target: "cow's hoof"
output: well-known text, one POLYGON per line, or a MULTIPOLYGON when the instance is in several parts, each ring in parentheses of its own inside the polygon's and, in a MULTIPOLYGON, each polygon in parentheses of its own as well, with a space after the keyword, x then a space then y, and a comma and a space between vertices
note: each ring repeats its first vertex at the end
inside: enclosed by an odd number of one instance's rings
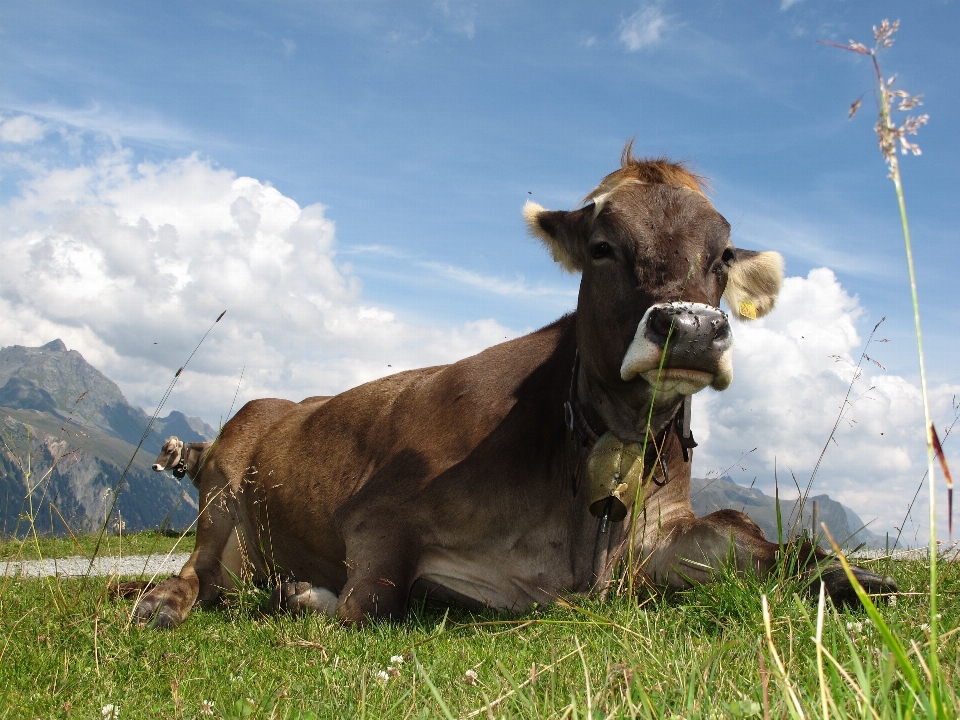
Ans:
POLYGON ((307 586, 303 589, 298 582, 298 593, 288 600, 288 605, 296 603, 296 611, 306 611, 322 613, 330 617, 335 617, 339 601, 338 596, 331 591, 323 587, 313 586, 308 583, 302 583, 307 586))
MULTIPOLYGON (((818 574, 825 585, 827 593, 836 605, 841 606, 860 607, 861 603, 841 564, 833 564, 821 570, 818 574)), ((854 575, 864 589, 869 595, 878 596, 890 595, 899 591, 899 587, 893 578, 876 574, 858 566, 851 566, 854 575)), ((819 584, 814 582, 810 588, 815 591, 819 589, 819 584)))
POLYGON ((331 616, 335 615, 338 602, 338 597, 331 591, 321 587, 316 587, 307 582, 296 582, 292 580, 282 580, 274 589, 269 602, 270 609, 275 612, 288 612, 297 613, 307 611, 320 612, 331 616))
POLYGON ((169 629, 177 626, 183 621, 179 613, 166 602, 163 597, 153 596, 148 594, 134 607, 133 618, 136 624, 154 629, 169 629))
POLYGON ((267 602, 265 610, 270 613, 278 613, 288 610, 287 601, 296 594, 296 588, 298 584, 293 578, 284 578, 274 585, 271 595, 267 602))
POLYGON ((154 588, 156 584, 149 581, 127 581, 123 582, 112 582, 108 583, 107 588, 108 593, 112 599, 116 600, 123 599, 129 599, 137 597, 146 593, 154 588))

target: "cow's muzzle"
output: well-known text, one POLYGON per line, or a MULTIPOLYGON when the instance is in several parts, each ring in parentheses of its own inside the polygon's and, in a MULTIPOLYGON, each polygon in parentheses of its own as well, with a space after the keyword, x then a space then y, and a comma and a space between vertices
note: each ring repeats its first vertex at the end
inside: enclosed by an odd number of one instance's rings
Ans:
POLYGON ((709 385, 718 390, 724 390, 732 380, 732 355, 733 335, 726 314, 718 308, 702 303, 674 302, 654 305, 647 310, 638 326, 634 339, 626 351, 621 367, 621 378, 628 382, 638 375, 664 393, 691 395, 709 385))

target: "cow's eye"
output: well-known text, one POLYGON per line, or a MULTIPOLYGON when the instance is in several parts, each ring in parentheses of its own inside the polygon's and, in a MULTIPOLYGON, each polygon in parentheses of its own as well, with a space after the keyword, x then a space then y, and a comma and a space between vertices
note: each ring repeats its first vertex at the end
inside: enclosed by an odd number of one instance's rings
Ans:
POLYGON ((600 242, 590 247, 590 254, 593 259, 600 259, 608 256, 611 254, 612 250, 611 246, 606 242, 600 242))
POLYGON ((731 264, 737 260, 737 256, 735 250, 732 248, 727 248, 723 253, 721 259, 722 262, 729 267, 731 264))

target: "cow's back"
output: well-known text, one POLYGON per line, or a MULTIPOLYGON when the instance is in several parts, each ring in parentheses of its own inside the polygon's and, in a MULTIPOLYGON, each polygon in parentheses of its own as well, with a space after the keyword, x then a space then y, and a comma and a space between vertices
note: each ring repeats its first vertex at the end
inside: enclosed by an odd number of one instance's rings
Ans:
POLYGON ((270 428, 270 427, 298 405, 290 400, 275 398, 266 398, 249 401, 225 424, 204 461, 205 472, 215 471, 230 485, 236 487, 251 465, 252 456, 259 440, 270 428))

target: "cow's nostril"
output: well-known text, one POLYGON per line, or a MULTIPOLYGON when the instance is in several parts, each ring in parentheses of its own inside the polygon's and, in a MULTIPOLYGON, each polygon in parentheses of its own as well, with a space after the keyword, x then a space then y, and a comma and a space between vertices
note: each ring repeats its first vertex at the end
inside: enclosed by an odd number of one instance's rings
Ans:
POLYGON ((731 334, 731 329, 729 325, 726 321, 720 321, 720 326, 715 330, 714 341, 720 341, 725 340, 729 338, 731 334))
POLYGON ((656 309, 651 315, 648 321, 648 329, 653 337, 660 340, 665 340, 670 332, 673 316, 672 314, 659 309, 656 309))

